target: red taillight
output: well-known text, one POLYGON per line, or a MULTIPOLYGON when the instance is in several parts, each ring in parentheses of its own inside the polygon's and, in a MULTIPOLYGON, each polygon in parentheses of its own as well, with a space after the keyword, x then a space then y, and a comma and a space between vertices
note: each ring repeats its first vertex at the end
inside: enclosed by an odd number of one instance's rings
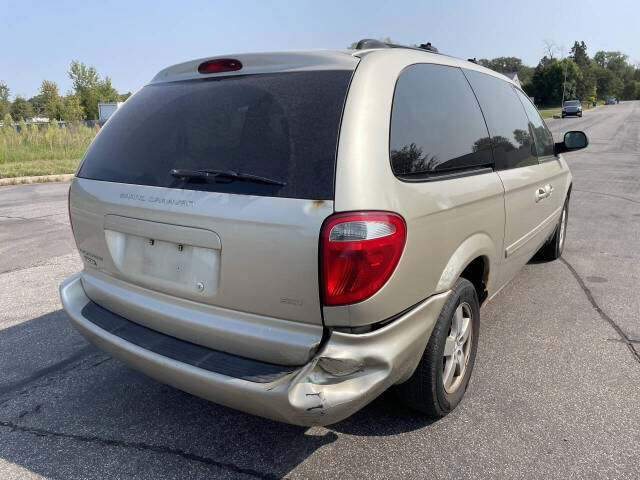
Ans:
POLYGON ((73 227, 70 210, 70 200, 71 186, 70 184, 68 191, 68 212, 69 222, 72 230, 73 232, 73 227))
POLYGON ((384 212, 357 212, 336 214, 324 221, 321 233, 321 270, 323 290, 323 300, 325 305, 343 305, 361 301, 373 295, 384 285, 393 272, 403 251, 406 238, 406 226, 403 218, 396 214, 384 212))
POLYGON ((198 68, 198 72, 202 74, 207 74, 218 73, 241 70, 242 64, 239 60, 233 59, 216 59, 207 61, 200 64, 198 68))

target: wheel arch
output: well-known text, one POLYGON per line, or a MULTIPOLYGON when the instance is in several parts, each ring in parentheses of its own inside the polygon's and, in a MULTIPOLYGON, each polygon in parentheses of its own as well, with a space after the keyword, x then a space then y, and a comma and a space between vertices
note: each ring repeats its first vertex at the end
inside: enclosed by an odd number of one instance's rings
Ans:
POLYGON ((488 289, 494 274, 495 246, 490 236, 485 233, 476 233, 465 240, 454 252, 442 273, 437 286, 437 291, 443 291, 452 288, 458 278, 463 277, 470 281, 476 289, 480 305, 487 297, 488 293, 488 289))

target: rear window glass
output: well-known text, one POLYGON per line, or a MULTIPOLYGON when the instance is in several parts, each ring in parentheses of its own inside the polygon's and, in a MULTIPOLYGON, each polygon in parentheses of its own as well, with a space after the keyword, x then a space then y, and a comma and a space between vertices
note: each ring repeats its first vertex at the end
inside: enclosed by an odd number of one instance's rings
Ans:
POLYGON ((332 199, 334 192, 335 155, 342 112, 352 70, 327 70, 227 77, 149 85, 129 99, 107 123, 88 149, 78 176, 89 179, 134 184, 244 194, 312 199, 332 199), (230 170, 238 173, 268 178, 286 184, 280 185, 241 180, 218 182, 180 179, 171 175, 171 169, 192 170, 230 170))

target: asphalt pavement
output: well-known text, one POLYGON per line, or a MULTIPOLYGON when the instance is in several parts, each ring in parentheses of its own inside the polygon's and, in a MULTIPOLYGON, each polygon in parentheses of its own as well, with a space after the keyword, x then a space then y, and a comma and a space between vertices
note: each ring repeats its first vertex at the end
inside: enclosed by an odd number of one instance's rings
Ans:
POLYGON ((69 326, 58 300, 58 283, 82 267, 68 225, 66 207, 67 183, 0 187, 0 479, 56 478, 342 478, 640 478, 640 470, 640 194, 640 102, 625 102, 585 112, 584 117, 548 121, 556 140, 569 130, 585 130, 591 143, 586 150, 565 154, 574 176, 567 240, 563 260, 547 263, 531 262, 481 313, 480 341, 474 373, 464 401, 453 413, 436 423, 398 406, 388 393, 349 419, 328 427, 301 428, 273 422, 210 403, 143 376, 94 348, 69 326))

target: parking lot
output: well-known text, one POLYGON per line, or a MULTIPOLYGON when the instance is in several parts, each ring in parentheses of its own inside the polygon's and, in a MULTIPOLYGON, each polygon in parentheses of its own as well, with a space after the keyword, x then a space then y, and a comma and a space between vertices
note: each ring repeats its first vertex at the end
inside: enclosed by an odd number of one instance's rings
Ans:
POLYGON ((303 428, 276 423, 213 404, 147 378, 94 348, 70 327, 59 303, 58 284, 81 267, 67 219, 67 184, 54 183, 0 188, 0 479, 56 478, 404 478, 640 478, 640 100, 585 111, 583 118, 554 119, 548 123, 557 141, 568 130, 585 130, 591 142, 588 149, 566 155, 574 176, 566 247, 562 261, 547 263, 532 262, 483 310, 476 367, 464 401, 452 414, 436 423, 397 406, 392 395, 387 393, 348 420, 326 427, 303 428))

